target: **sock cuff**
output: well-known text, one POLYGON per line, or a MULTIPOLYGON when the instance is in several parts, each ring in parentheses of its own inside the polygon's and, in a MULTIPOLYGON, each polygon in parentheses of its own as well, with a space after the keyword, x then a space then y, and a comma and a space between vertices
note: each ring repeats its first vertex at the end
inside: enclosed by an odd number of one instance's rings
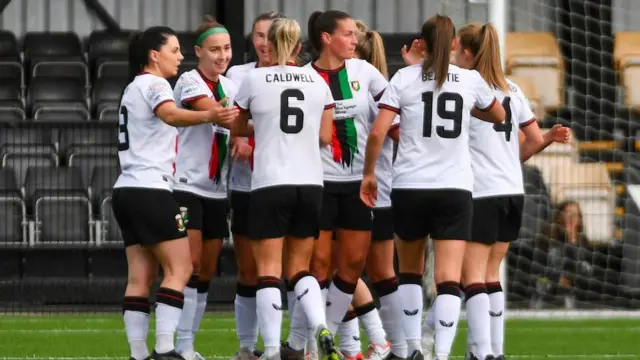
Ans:
POLYGON ((337 275, 335 275, 332 281, 335 286, 341 291, 346 294, 348 294, 353 295, 355 292, 355 288, 356 290, 357 283, 351 283, 343 279, 337 275))
POLYGON ((151 306, 148 297, 133 297, 124 297, 122 305, 123 313, 126 311, 132 311, 141 312, 149 314, 151 306))
POLYGON ((486 294, 487 292, 487 288, 485 284, 483 283, 473 283, 473 284, 466 285, 464 289, 465 295, 465 301, 468 301, 473 297, 479 294, 486 294))
POLYGON ((238 281, 236 288, 236 294, 239 296, 244 297, 251 298, 256 296, 256 286, 254 285, 245 285, 239 282, 238 281))
POLYGON ((355 307, 355 312, 358 317, 361 316, 365 315, 370 312, 376 309, 376 306, 374 302, 370 302, 360 306, 355 307))
POLYGON ((258 282, 256 287, 256 291, 267 288, 280 288, 280 279, 276 277, 270 276, 264 276, 258 278, 258 282))
POLYGON ((301 271, 292 276, 292 278, 288 282, 291 288, 289 289, 290 288, 286 289, 289 291, 293 291, 298 282, 302 279, 309 276, 309 277, 313 277, 311 273, 308 271, 301 271))
POLYGON ((395 276, 391 278, 386 279, 376 282, 372 283, 372 287, 379 297, 387 296, 398 290, 398 280, 395 276))
POLYGON ((461 295, 460 282, 448 281, 447 282, 443 282, 436 285, 438 295, 446 295, 444 294, 460 297, 461 295))
POLYGON ((486 283, 487 292, 490 294, 498 292, 502 292, 503 290, 500 282, 488 282, 490 283, 486 283))
POLYGON ((410 284, 422 286, 422 279, 423 275, 421 274, 409 273, 402 273, 398 274, 399 284, 402 285, 410 284))
POLYGON ((162 287, 157 290, 156 295, 156 302, 160 303, 177 308, 182 309, 184 304, 184 293, 171 289, 162 287))
POLYGON ((205 281, 201 281, 199 280, 197 284, 197 292, 202 294, 203 293, 207 293, 209 292, 210 280, 205 281))
POLYGON ((342 321, 343 322, 348 322, 356 318, 357 316, 356 312, 352 310, 349 311, 348 310, 344 317, 342 321))
POLYGON ((195 273, 193 274, 192 274, 186 286, 190 288, 196 289, 198 288, 199 278, 199 274, 195 273))
POLYGON ((327 289, 329 287, 330 283, 331 282, 327 279, 321 279, 323 280, 318 280, 318 282, 321 290, 322 289, 327 289))

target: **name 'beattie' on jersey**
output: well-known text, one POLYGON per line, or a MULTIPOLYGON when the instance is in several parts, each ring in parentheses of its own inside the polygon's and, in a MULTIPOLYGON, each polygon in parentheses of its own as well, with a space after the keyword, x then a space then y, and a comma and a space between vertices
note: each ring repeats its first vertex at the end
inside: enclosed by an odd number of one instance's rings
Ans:
POLYGON ((279 82, 296 82, 311 83, 315 82, 310 74, 294 73, 283 73, 281 74, 277 73, 272 74, 266 74, 265 79, 266 83, 279 82))

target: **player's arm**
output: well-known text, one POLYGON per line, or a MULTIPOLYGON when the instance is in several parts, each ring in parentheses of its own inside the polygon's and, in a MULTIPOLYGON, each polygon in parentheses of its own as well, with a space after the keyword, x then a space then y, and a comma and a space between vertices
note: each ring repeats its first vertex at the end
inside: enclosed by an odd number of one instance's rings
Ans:
MULTIPOLYGON (((530 135, 525 131, 533 125, 525 126, 522 130, 525 136, 524 142, 521 142, 520 150, 521 156, 521 161, 524 162, 534 155, 540 152, 550 145, 555 142, 564 143, 568 143, 570 134, 569 128, 558 124, 554 125, 550 130, 543 134, 538 127, 537 123, 534 122, 538 132, 538 139, 530 141, 530 135), (527 146, 527 142, 533 142, 527 146)), ((532 129, 531 132, 536 131, 532 129)))
MULTIPOLYGON (((163 121, 169 125, 176 127, 181 127, 192 126, 201 124, 214 122, 217 118, 217 112, 213 109, 205 111, 195 111, 178 108, 174 101, 167 101, 160 104, 155 108, 154 113, 163 121)), ((234 118, 237 114, 237 109, 232 109, 228 116, 234 118)))
POLYGON ((227 106, 228 98, 220 99, 222 100, 216 102, 213 98, 205 97, 200 97, 190 101, 184 101, 189 104, 191 108, 197 111, 211 111, 215 113, 215 118, 213 122, 225 128, 230 128, 231 124, 238 114, 237 108, 231 106, 227 106))
POLYGON ((332 139, 333 121, 334 112, 335 104, 332 105, 334 106, 326 107, 322 114, 320 130, 320 145, 325 146, 330 144, 332 139))
POLYGON ((473 88, 475 91, 475 105, 471 112, 472 116, 484 121, 494 123, 500 123, 504 122, 506 114, 504 108, 497 100, 492 90, 484 79, 480 75, 476 70, 471 70, 469 79, 472 83, 473 88))
POLYGON ((231 130, 231 135, 234 136, 244 137, 253 136, 254 132, 253 125, 249 123, 250 113, 247 111, 241 111, 236 120, 232 123, 231 130))
POLYGON ((520 131, 524 134, 524 141, 520 145, 520 154, 521 162, 525 162, 527 160, 532 156, 543 149, 544 140, 543 136, 535 119, 531 119, 530 123, 526 123, 520 127, 520 131))
POLYGON ((366 147, 364 168, 363 175, 370 175, 374 174, 375 166, 385 138, 389 132, 395 117, 396 117, 397 113, 387 108, 381 108, 369 134, 366 147))

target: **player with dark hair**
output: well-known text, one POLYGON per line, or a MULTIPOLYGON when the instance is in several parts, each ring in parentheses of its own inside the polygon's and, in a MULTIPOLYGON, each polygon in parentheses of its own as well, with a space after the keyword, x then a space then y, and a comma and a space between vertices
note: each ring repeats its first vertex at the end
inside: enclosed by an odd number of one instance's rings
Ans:
POLYGON ((173 196, 173 165, 175 158, 175 147, 176 127, 192 126, 217 121, 224 122, 233 120, 237 115, 237 109, 216 106, 204 111, 192 111, 179 108, 176 104, 170 84, 166 79, 177 74, 179 65, 183 58, 178 40, 173 30, 167 27, 152 27, 134 35, 129 44, 129 83, 124 90, 120 101, 119 136, 118 150, 121 172, 114 186, 112 201, 113 212, 123 235, 128 266, 128 278, 123 305, 123 316, 132 359, 137 360, 147 359, 149 354, 146 342, 149 324, 150 305, 149 300, 150 289, 157 277, 158 263, 162 266, 164 276, 156 295, 156 344, 152 357, 157 360, 184 359, 174 349, 174 337, 183 307, 183 291, 192 273, 189 243, 182 213, 173 196))

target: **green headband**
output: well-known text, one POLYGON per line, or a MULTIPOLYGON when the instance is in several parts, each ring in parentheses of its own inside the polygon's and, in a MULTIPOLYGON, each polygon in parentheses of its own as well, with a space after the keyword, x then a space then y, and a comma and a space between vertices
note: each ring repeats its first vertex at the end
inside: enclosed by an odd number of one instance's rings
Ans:
POLYGON ((196 40, 196 41, 195 45, 201 47, 202 42, 209 36, 211 35, 220 34, 228 34, 228 32, 226 28, 218 26, 219 27, 216 27, 210 28, 203 32, 196 40))

